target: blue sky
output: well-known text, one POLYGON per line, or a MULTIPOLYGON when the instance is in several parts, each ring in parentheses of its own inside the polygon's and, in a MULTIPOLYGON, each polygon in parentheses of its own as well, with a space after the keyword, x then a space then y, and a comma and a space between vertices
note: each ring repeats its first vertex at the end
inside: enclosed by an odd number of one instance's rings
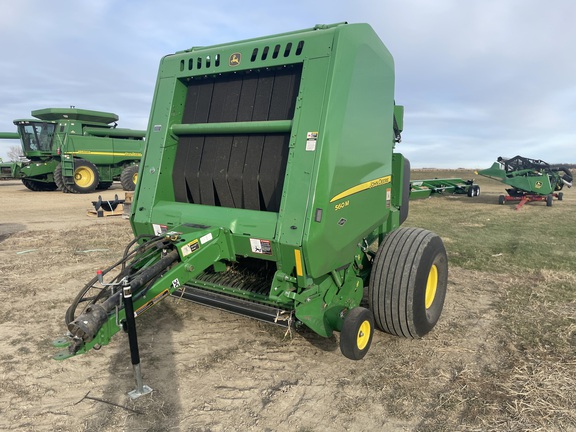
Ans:
MULTIPOLYGON (((403 141, 397 148, 411 160, 413 167, 486 168, 499 156, 521 155, 554 163, 576 163, 576 1, 568 0, 329 0, 279 2, 257 1, 113 0, 47 2, 43 0, 0 0, 0 131, 15 131, 12 119, 30 117, 30 111, 41 108, 74 106, 80 108, 114 112, 120 116, 119 127, 146 129, 159 61, 164 55, 198 45, 210 45, 344 21, 370 23, 392 53, 396 63, 396 101, 406 107, 403 141)), ((5 158, 8 147, 19 143, 12 141, 0 141, 0 157, 5 158)))

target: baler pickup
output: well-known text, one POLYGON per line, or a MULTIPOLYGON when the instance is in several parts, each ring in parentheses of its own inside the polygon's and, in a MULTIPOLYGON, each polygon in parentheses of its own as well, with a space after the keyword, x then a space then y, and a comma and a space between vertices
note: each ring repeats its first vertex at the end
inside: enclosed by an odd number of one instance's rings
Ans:
POLYGON ((441 240, 436 234, 417 228, 399 228, 408 215, 410 162, 392 149, 400 139, 403 108, 394 104, 394 67, 391 55, 368 24, 340 24, 211 47, 194 48, 164 57, 161 63, 131 221, 136 238, 122 259, 86 285, 69 309, 66 317, 71 343, 68 355, 86 352, 93 347, 107 344, 114 333, 129 326, 124 304, 133 304, 135 317, 172 293, 193 301, 297 328, 304 325, 325 338, 340 331, 340 349, 347 358, 361 359, 369 349, 375 328, 404 337, 421 337, 432 329, 441 315, 447 282, 447 256, 441 240), (360 306, 367 288, 368 308, 360 306))

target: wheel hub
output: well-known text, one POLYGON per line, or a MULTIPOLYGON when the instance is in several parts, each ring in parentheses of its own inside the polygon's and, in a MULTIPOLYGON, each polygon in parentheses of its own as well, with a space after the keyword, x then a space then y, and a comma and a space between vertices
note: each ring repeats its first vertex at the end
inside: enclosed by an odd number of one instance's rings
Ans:
POLYGON ((428 309, 431 307, 434 301, 438 285, 438 269, 434 263, 429 272, 429 273, 426 285, 425 302, 425 308, 428 309))
POLYGON ((92 171, 84 167, 81 167, 77 169, 76 168, 74 176, 76 184, 81 187, 86 187, 90 185, 94 182, 94 175, 92 171))
POLYGON ((362 350, 363 349, 367 346, 368 342, 370 339, 370 322, 366 319, 361 325, 358 332, 357 339, 357 345, 358 349, 362 350))

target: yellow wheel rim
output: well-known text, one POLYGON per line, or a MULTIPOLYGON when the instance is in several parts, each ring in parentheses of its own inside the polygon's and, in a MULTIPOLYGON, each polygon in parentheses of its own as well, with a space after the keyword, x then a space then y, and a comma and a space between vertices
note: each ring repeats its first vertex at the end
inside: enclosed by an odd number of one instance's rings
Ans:
POLYGON ((137 172, 133 175, 132 180, 134 184, 137 184, 138 178, 138 174, 137 172))
POLYGON ((367 345, 370 339, 371 330, 371 326, 369 320, 365 320, 360 326, 357 336, 357 345, 358 349, 363 350, 367 345))
POLYGON ((434 301, 437 290, 438 284, 438 270, 437 265, 433 264, 430 270, 427 281, 426 285, 425 300, 425 308, 428 309, 431 307, 434 301))
POLYGON ((78 186, 83 187, 87 187, 93 184, 95 177, 93 171, 86 167, 83 166, 76 169, 74 174, 75 182, 78 186))

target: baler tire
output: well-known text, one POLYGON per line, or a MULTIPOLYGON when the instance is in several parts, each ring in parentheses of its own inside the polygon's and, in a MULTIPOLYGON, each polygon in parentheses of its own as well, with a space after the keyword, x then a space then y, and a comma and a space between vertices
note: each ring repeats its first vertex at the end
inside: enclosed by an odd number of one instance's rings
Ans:
POLYGON ((469 186, 468 190, 467 191, 467 196, 469 197, 473 197, 474 195, 474 186, 469 186))
POLYGON ((74 184, 70 185, 69 189, 77 193, 90 193, 95 191, 100 181, 99 178, 99 173, 97 167, 89 161, 82 159, 78 159, 74 161, 74 184))
POLYGON ((474 196, 480 196, 480 187, 479 185, 475 185, 474 188, 474 196))
POLYGON ((349 359, 354 360, 360 360, 366 355, 370 347, 372 341, 374 330, 374 318, 371 311, 363 307, 354 307, 345 315, 342 328, 340 335, 340 348, 343 355, 349 359))
POLYGON ((373 264, 368 292, 369 308, 373 311, 376 327, 387 333, 408 338, 419 338, 431 331, 436 324, 442 312, 447 287, 448 265, 446 252, 441 238, 433 232, 419 228, 399 228, 386 236, 377 253, 373 264))
POLYGON ((504 195, 500 195, 498 201, 499 204, 501 205, 505 204, 506 200, 506 199, 504 195))
POLYGON ((130 165, 123 170, 121 174, 120 181, 122 186, 125 191, 134 191, 137 183, 138 177, 139 165, 130 165))

